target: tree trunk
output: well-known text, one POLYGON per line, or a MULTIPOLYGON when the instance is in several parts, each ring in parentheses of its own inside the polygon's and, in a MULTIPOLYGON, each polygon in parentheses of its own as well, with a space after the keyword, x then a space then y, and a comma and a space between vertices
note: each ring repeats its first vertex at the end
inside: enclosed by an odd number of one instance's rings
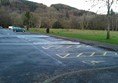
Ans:
POLYGON ((107 31, 107 35, 106 39, 110 39, 110 1, 108 0, 108 9, 107 14, 108 22, 107 31))
POLYGON ((29 27, 27 27, 27 31, 29 31, 29 27))
POLYGON ((46 33, 50 33, 50 28, 46 28, 46 33))
POLYGON ((110 24, 108 24, 107 31, 107 38, 105 39, 110 39, 110 24))

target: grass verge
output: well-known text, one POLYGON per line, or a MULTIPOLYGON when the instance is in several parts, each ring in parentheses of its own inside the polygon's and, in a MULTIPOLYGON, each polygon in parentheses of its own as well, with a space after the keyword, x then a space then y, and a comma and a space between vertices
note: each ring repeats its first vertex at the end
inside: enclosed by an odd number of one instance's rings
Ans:
MULTIPOLYGON (((66 37, 76 39, 80 39, 89 40, 101 42, 107 43, 116 44, 118 45, 118 31, 111 31, 111 39, 106 39, 106 31, 100 30, 85 30, 71 29, 50 29, 50 34, 58 36, 66 37)), ((37 33, 41 33, 46 34, 45 29, 40 28, 42 29, 36 28, 32 28, 31 27, 30 32, 37 33)))

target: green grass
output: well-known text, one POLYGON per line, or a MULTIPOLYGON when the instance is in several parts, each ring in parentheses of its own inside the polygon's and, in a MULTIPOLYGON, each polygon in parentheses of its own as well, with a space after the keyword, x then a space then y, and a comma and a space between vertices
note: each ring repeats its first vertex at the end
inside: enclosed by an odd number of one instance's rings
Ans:
MULTIPOLYGON (((71 38, 76 39, 82 39, 95 41, 109 43, 114 44, 118 44, 118 31, 111 31, 111 39, 107 40, 106 37, 106 31, 100 30, 85 30, 71 29, 50 29, 50 34, 60 36, 71 38)), ((45 31, 45 29, 42 29, 32 28, 31 27, 30 32, 41 33, 46 34, 45 31)))

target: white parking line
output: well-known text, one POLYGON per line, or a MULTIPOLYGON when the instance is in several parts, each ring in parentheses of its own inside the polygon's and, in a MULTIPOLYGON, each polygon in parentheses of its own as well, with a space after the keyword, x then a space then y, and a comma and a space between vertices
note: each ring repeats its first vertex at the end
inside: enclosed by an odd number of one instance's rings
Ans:
POLYGON ((76 56, 79 57, 84 53, 81 53, 76 56))
POLYGON ((57 49, 62 48, 62 46, 58 46, 58 47, 55 48, 57 49))
POLYGON ((65 65, 65 64, 59 60, 50 55, 44 51, 38 48, 32 44, 32 48, 33 47, 39 51, 40 52, 44 54, 45 55, 46 55, 58 63, 63 65, 64 67, 65 65))
POLYGON ((103 56, 106 56, 107 52, 104 52, 103 56))
POLYGON ((95 52, 94 52, 90 55, 91 57, 95 55, 95 52))
POLYGON ((88 44, 86 47, 90 47, 88 44))
POLYGON ((70 54, 69 53, 65 55, 64 58, 68 57, 70 54))
POLYGON ((79 45, 75 48, 79 48, 83 45, 79 45))
POLYGON ((42 46, 42 48, 46 50, 52 48, 58 49, 64 47, 62 46, 56 46, 50 45, 48 46, 42 46))
POLYGON ((61 58, 65 58, 69 56, 70 54, 69 53, 64 56, 60 56, 62 55, 56 54, 56 55, 61 58))
POLYGON ((88 64, 94 65, 106 62, 104 61, 100 61, 92 60, 90 61, 82 61, 83 63, 88 64))
POLYGON ((57 54, 56 54, 58 57, 63 58, 61 55, 57 54))
POLYGON ((115 53, 115 55, 118 55, 118 53, 115 53))
POLYGON ((81 62, 87 64, 88 64, 88 62, 84 61, 81 62))
POLYGON ((67 48, 71 48, 73 46, 67 46, 69 47, 65 47, 67 48))
POLYGON ((93 61, 95 60, 91 61, 91 62, 93 65, 105 62, 106 61, 93 61))
POLYGON ((53 46, 48 46, 46 47, 42 46, 42 48, 46 50, 51 48, 53 46))

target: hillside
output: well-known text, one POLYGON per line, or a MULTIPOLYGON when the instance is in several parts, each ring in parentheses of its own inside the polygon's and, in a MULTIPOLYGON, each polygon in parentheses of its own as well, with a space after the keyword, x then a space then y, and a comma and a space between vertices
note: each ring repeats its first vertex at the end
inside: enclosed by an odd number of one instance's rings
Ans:
POLYGON ((88 14, 86 13, 91 14, 95 14, 95 13, 83 10, 79 10, 73 7, 67 6, 69 5, 59 4, 52 4, 51 7, 53 7, 58 11, 62 13, 66 13, 65 12, 67 13, 68 11, 69 15, 78 16, 82 16, 84 14, 88 14))
POLYGON ((0 13, 1 11, 0 19, 3 19, 1 20, 0 21, 0 25, 4 26, 6 27, 10 25, 19 26, 24 26, 23 20, 25 12, 29 11, 32 15, 32 27, 45 27, 47 25, 51 27, 53 27, 53 23, 55 25, 54 23, 58 23, 63 26, 60 27, 65 27, 70 28, 68 27, 72 28, 80 26, 78 25, 80 24, 76 24, 76 26, 70 25, 68 24, 72 24, 69 22, 72 22, 74 19, 75 23, 79 20, 76 18, 78 18, 84 15, 95 15, 95 13, 87 11, 81 10, 79 10, 75 8, 71 7, 67 5, 61 4, 53 4, 49 7, 48 7, 45 5, 41 3, 37 3, 25 0, 0 0, 0 13), (3 15, 6 15, 5 13, 7 13, 7 15, 6 17, 3 15), (8 20, 9 18, 9 22, 8 22, 7 18, 8 20), (7 23, 4 22, 6 22, 7 20, 7 23), (15 22, 18 21, 20 22, 15 22))
POLYGON ((11 11, 9 10, 17 12, 16 11, 24 12, 25 11, 29 11, 34 12, 37 8, 41 7, 39 8, 44 8, 48 7, 42 4, 29 1, 25 0, 0 0, 0 7, 1 7, 7 10, 7 11, 11 11))
MULTIPOLYGON (((37 3, 25 0, 0 0, 0 7, 3 8, 8 11, 16 11, 14 12, 18 11, 23 12, 27 11, 36 12, 34 11, 38 9, 42 10, 46 10, 48 7, 45 5, 41 3, 37 3)), ((88 13, 88 11, 80 10, 77 9, 63 4, 53 4, 50 6, 56 9, 55 12, 57 9, 58 12, 63 13, 66 11, 70 11, 69 12, 74 14, 75 16, 79 16, 85 14, 83 13, 88 13)), ((93 12, 89 12, 89 13, 94 14, 93 12)), ((50 7, 49 8, 50 10, 50 7)))

